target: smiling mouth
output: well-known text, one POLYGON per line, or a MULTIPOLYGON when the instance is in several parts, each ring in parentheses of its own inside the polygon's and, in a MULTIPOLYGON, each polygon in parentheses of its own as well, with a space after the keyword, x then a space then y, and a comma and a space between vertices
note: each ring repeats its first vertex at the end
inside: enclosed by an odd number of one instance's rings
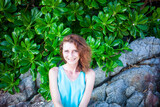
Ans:
POLYGON ((72 59, 67 59, 70 61, 74 61, 76 58, 72 59))

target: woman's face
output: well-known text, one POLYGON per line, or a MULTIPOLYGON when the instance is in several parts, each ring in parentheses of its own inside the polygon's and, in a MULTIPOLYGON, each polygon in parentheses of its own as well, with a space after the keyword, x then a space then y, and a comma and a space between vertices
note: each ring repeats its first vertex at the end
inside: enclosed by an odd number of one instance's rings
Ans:
POLYGON ((79 53, 76 47, 73 43, 68 42, 64 42, 63 45, 63 56, 65 60, 68 64, 73 64, 71 65, 75 64, 78 64, 79 58, 79 53))

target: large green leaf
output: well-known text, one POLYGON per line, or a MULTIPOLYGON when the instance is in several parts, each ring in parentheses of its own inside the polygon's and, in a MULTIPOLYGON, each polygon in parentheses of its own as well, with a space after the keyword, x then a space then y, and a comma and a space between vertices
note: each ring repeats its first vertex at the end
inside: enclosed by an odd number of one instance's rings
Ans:
POLYGON ((27 65, 20 68, 20 72, 23 74, 27 72, 29 70, 30 66, 30 64, 27 65))

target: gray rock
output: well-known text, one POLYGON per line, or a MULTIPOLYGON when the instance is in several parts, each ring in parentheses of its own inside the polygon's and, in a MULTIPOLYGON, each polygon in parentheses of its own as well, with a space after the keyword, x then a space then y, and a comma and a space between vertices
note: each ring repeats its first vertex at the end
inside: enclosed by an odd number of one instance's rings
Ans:
POLYGON ((27 73, 21 74, 19 78, 22 80, 27 77, 31 76, 30 69, 29 71, 25 72, 27 73))
POLYGON ((149 105, 152 107, 158 107, 158 106, 160 102, 159 98, 151 91, 149 90, 147 93, 146 97, 145 102, 144 102, 146 106, 149 105))
POLYGON ((154 65, 159 65, 160 63, 160 58, 154 58, 150 59, 140 62, 140 64, 151 65, 149 64, 154 65))
POLYGON ((144 100, 143 100, 138 107, 144 107, 144 100))
POLYGON ((21 106, 25 104, 26 104, 28 103, 24 103, 29 99, 31 98, 29 97, 32 97, 36 92, 35 86, 35 82, 32 81, 32 76, 28 76, 28 73, 26 73, 25 76, 23 75, 24 78, 23 79, 20 83, 19 85, 20 91, 20 93, 15 93, 14 95, 8 94, 10 93, 5 93, 5 96, 7 97, 3 98, 7 101, 3 101, 9 106, 14 106, 18 107, 16 106, 21 106))
POLYGON ((28 107, 29 105, 29 103, 27 102, 19 102, 18 104, 9 106, 10 107, 28 107))
POLYGON ((48 102, 39 94, 35 95, 30 101, 30 107, 52 107, 53 106, 53 102, 52 101, 48 102))
POLYGON ((158 91, 157 93, 158 90, 155 92, 155 94, 160 100, 160 93, 158 91))
POLYGON ((109 104, 103 101, 98 101, 94 103, 93 104, 88 106, 89 107, 109 107, 109 104))
POLYGON ((37 84, 37 88, 40 88, 41 81, 40 78, 40 73, 38 71, 37 75, 36 84, 37 84))
POLYGON ((95 82, 94 86, 96 86, 102 82, 106 79, 106 76, 104 71, 101 70, 103 69, 96 67, 98 68, 94 69, 95 73, 95 82))
POLYGON ((109 104, 109 107, 121 107, 121 106, 115 103, 111 103, 113 104, 109 104))
POLYGON ((32 104, 36 102, 45 102, 45 99, 40 95, 42 94, 38 94, 34 96, 30 101, 31 104, 32 102, 32 104))
POLYGON ((141 38, 134 41, 130 44, 130 48, 134 51, 128 53, 126 57, 127 61, 127 63, 130 64, 128 65, 133 64, 137 62, 143 60, 141 59, 145 59, 150 58, 156 54, 159 54, 160 52, 160 39, 153 37, 147 37, 143 39, 141 39, 141 38))
POLYGON ((10 94, 7 92, 6 93, 0 90, 0 107, 6 107, 7 105, 7 98, 8 98, 10 94))
POLYGON ((25 78, 20 82, 19 86, 22 92, 26 94, 27 99, 36 93, 35 84, 36 83, 32 80, 32 76, 30 76, 25 78))
POLYGON ((17 93, 13 95, 9 94, 8 95, 7 101, 7 105, 15 105, 19 103, 20 102, 25 102, 26 100, 26 94, 24 93, 17 93))
MULTIPOLYGON (((16 107, 16 105, 8 105, 10 106, 6 106, 9 107, 16 107)), ((3 107, 3 106, 2 105, 2 107, 3 107)))
POLYGON ((103 85, 94 89, 91 96, 90 103, 90 104, 97 101, 104 101, 105 99, 105 95, 106 97, 105 91, 107 84, 103 84, 103 85))
POLYGON ((131 86, 126 89, 126 93, 125 93, 127 97, 130 97, 135 91, 135 87, 131 86))
POLYGON ((46 105, 46 102, 35 102, 34 104, 30 104, 30 106, 28 107, 48 107, 44 105, 46 105))
POLYGON ((156 74, 157 68, 153 66, 154 67, 151 67, 147 65, 142 65, 140 66, 135 68, 131 68, 125 71, 124 71, 118 75, 113 77, 111 81, 114 82, 112 81, 116 81, 120 79, 124 79, 124 80, 126 84, 126 85, 130 86, 134 86, 136 90, 143 92, 148 86, 147 82, 149 77, 149 79, 154 79, 157 74, 157 72, 156 74))
POLYGON ((105 102, 99 104, 95 107, 107 107, 109 105, 105 102))
POLYGON ((48 102, 45 106, 46 107, 52 107, 53 106, 53 102, 52 101, 48 102))
POLYGON ((126 99, 127 99, 125 95, 125 91, 127 87, 123 80, 124 79, 119 79, 121 80, 118 80, 110 84, 106 87, 106 91, 107 95, 106 102, 110 104, 111 103, 116 103, 120 105, 124 104, 126 99))
POLYGON ((142 93, 138 92, 135 92, 127 101, 126 107, 138 107, 140 104, 143 98, 144 97, 142 93))
MULTIPOLYGON (((143 39, 140 38, 130 43, 130 48, 134 51, 122 53, 119 59, 123 62, 124 68, 125 66, 126 68, 127 64, 129 65, 134 64, 140 61, 145 59, 150 58, 156 54, 159 54, 160 52, 160 39, 153 37, 147 37, 143 39)), ((115 75, 120 72, 120 71, 123 67, 118 67, 113 70, 116 72, 111 72, 110 75, 111 76, 115 75)))

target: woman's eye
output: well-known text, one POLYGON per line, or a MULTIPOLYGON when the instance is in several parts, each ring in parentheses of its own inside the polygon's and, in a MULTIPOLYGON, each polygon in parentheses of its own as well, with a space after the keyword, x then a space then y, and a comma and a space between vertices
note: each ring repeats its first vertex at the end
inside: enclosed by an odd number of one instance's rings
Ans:
POLYGON ((74 50, 74 52, 78 52, 78 50, 74 50))
POLYGON ((68 52, 68 50, 63 51, 66 52, 68 52))

